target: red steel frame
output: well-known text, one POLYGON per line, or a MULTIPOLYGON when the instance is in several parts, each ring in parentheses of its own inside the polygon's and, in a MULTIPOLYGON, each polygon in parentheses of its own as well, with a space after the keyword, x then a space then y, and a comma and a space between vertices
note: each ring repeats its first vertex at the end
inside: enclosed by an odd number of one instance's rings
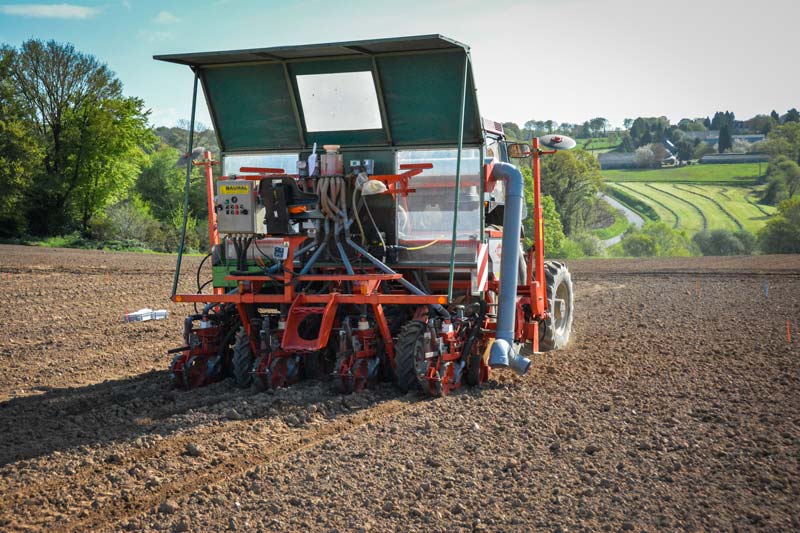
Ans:
MULTIPOLYGON (((447 305, 447 295, 428 295, 422 296, 405 293, 386 294, 378 292, 381 281, 396 279, 402 274, 385 274, 368 267, 363 273, 351 275, 337 274, 319 274, 296 276, 293 272, 294 252, 308 237, 299 235, 283 237, 289 245, 288 257, 284 261, 283 277, 261 275, 229 276, 224 279, 237 282, 239 290, 236 294, 224 294, 224 288, 215 288, 213 294, 178 294, 173 297, 174 302, 223 303, 235 304, 247 333, 250 337, 254 353, 259 352, 245 306, 255 304, 326 304, 322 323, 330 328, 338 305, 371 305, 389 357, 393 360, 394 346, 382 306, 403 304, 420 307, 436 304, 447 305), (352 282, 359 294, 332 292, 325 294, 297 294, 291 281, 331 281, 335 285, 344 281, 352 282), (277 279, 284 283, 283 294, 259 294, 262 285, 277 279)), ((548 309, 544 268, 544 244, 541 193, 540 159, 542 155, 554 153, 540 151, 538 138, 534 138, 532 144, 532 163, 534 194, 534 246, 528 251, 526 283, 518 287, 516 338, 532 342, 534 351, 538 351, 538 321, 546 317, 548 309), (530 305, 531 320, 526 323, 523 311, 523 305, 530 305)), ((195 162, 195 166, 204 166, 205 172, 209 221, 209 243, 212 248, 220 243, 214 204, 213 165, 217 164, 207 150, 202 161, 195 162)), ((404 165, 404 174, 372 176, 385 182, 390 188, 387 193, 404 195, 412 191, 408 186, 408 180, 430 165, 404 165)), ((485 165, 486 185, 493 183, 492 174, 493 164, 485 165)), ((499 281, 488 281, 487 289, 499 293, 499 281)), ((493 324, 488 324, 488 330, 493 329, 493 324)))

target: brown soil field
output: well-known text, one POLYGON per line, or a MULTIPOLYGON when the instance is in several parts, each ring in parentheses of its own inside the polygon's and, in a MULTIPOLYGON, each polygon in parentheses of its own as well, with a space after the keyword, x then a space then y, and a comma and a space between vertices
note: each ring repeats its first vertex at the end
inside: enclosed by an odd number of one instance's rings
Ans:
MULTIPOLYGON (((433 400, 414 394, 402 396, 387 384, 361 394, 340 396, 326 383, 306 382, 271 394, 237 389, 226 381, 196 391, 171 390, 166 350, 180 345, 183 318, 192 307, 168 302, 175 257, 171 256, 0 246, 0 286, 7 297, 0 319, 0 531, 263 531, 654 530, 800 530, 800 261, 800 256, 575 261, 568 264, 575 280, 575 319, 572 340, 566 350, 534 355, 532 369, 523 379, 495 371, 488 385, 433 400), (145 307, 168 309, 168 320, 126 324, 122 314, 145 307)), ((192 292, 199 257, 186 258, 182 287, 192 292)))

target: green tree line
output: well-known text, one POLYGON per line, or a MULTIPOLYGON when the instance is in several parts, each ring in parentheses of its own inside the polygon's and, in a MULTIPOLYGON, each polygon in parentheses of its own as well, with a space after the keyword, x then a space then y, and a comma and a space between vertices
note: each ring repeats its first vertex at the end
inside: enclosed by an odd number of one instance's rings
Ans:
MULTIPOLYGON (((0 237, 9 238, 29 237, 34 239, 71 233, 77 240, 120 241, 118 246, 170 250, 176 246, 182 219, 182 204, 185 169, 175 166, 182 152, 176 146, 186 146, 188 133, 185 128, 151 128, 148 124, 148 112, 141 99, 124 95, 121 83, 105 64, 67 44, 31 39, 17 48, 6 46, 0 47, 0 237)), ((194 170, 190 205, 189 246, 198 248, 206 231, 205 182, 199 170, 194 170)), ((200 128, 197 136, 208 148, 217 149, 213 133, 200 128)))

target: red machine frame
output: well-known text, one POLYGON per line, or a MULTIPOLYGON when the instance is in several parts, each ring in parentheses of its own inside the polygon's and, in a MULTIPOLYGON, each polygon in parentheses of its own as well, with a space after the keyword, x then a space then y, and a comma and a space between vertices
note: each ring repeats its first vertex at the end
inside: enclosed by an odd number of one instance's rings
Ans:
MULTIPOLYGON (((177 294, 171 299, 175 302, 218 304, 234 304, 251 345, 252 353, 259 353, 259 347, 249 319, 246 306, 254 304, 280 304, 291 306, 281 344, 288 349, 307 352, 323 349, 333 328, 338 305, 370 305, 390 365, 394 366, 395 348, 389 325, 383 311, 383 305, 409 305, 422 309, 431 305, 446 305, 450 303, 445 294, 419 295, 402 292, 388 294, 380 292, 381 282, 400 279, 402 274, 385 274, 372 267, 358 268, 361 272, 350 275, 336 273, 295 275, 294 270, 295 251, 308 238, 303 235, 282 237, 289 245, 289 252, 283 263, 283 275, 229 275, 224 280, 237 282, 238 290, 235 294, 225 294, 223 288, 215 288, 213 294, 177 294), (313 341, 302 339, 297 335, 297 324, 310 313, 321 313, 321 335, 313 341), (325 281, 331 283, 331 290, 326 294, 308 294, 295 292, 293 281, 325 281), (283 292, 279 294, 260 294, 263 284, 275 281, 283 282, 283 292), (352 283, 353 293, 338 292, 344 282, 352 283)), ((534 352, 539 350, 539 322, 549 316, 544 266, 544 244, 541 193, 540 158, 555 151, 541 151, 538 138, 533 138, 531 152, 534 194, 534 244, 527 252, 525 283, 518 286, 515 339, 520 342, 530 342, 534 352)), ((207 150, 202 160, 192 163, 204 167, 207 192, 209 242, 212 249, 220 243, 214 200, 213 168, 217 163, 207 150)), ((408 186, 409 179, 432 167, 428 163, 402 166, 403 173, 396 175, 375 175, 370 178, 382 181, 387 187, 386 193, 405 196, 415 191, 408 186)), ((461 346, 454 333, 443 335, 449 350, 442 354, 441 362, 461 359, 461 346)), ((486 287, 487 306, 491 308, 498 304, 490 300, 490 293, 498 294, 500 281, 489 278, 486 287)), ((484 167, 486 191, 495 181, 492 175, 493 162, 484 167)), ((281 169, 260 169, 248 168, 249 171, 272 175, 285 175, 281 169)), ((489 370, 484 353, 481 365, 481 382, 488 378, 489 370)), ((487 320, 482 326, 490 339, 495 324, 487 320)), ((364 350, 355 357, 373 357, 375 350, 364 350)), ((445 395, 449 390, 439 391, 445 395)))

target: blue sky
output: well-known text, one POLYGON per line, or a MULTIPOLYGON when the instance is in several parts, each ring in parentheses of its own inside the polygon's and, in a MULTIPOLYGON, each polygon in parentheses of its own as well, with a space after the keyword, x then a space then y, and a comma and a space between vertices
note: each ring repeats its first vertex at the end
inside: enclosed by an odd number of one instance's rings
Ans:
MULTIPOLYGON (((800 82, 794 28, 800 18, 800 2, 793 0, 673 0, 666 2, 647 0, 526 0, 522 1, 428 0, 381 1, 339 0, 271 1, 240 0, 184 1, 110 0, 103 2, 80 0, 34 2, 0 0, 0 42, 16 45, 31 37, 70 42, 108 64, 124 83, 126 93, 143 98, 152 111, 151 122, 169 125, 189 115, 192 75, 187 67, 152 61, 153 54, 288 45, 434 33, 447 35, 471 46, 482 115, 496 120, 522 122, 533 119, 575 122, 602 115, 618 125, 627 117, 665 115, 675 122, 685 116, 704 116, 718 110, 732 109, 739 119, 776 109, 783 114, 790 107, 800 107, 800 82)), ((200 109, 199 119, 210 125, 206 109, 200 109)))

